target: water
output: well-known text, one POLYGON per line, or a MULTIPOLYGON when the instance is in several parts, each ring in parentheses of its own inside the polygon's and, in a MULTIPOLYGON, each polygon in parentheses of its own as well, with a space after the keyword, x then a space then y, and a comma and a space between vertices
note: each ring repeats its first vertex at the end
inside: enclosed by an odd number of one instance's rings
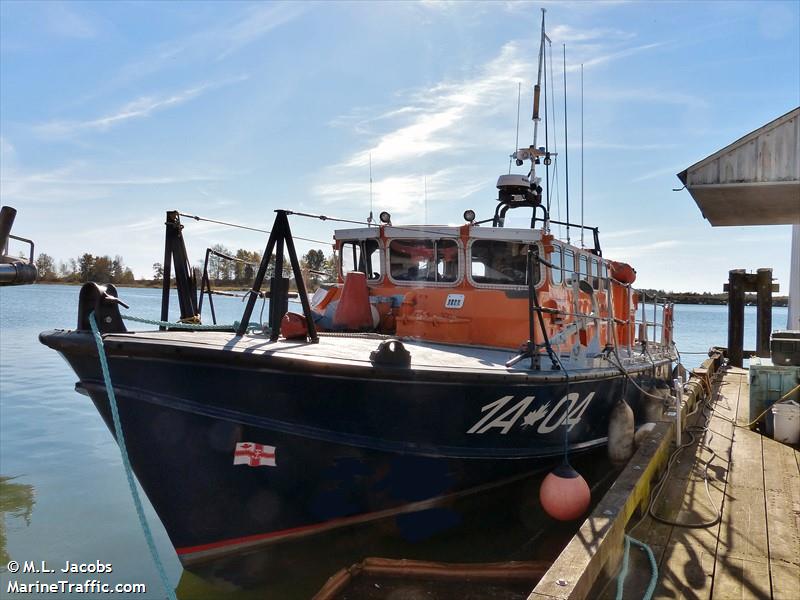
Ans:
MULTIPOLYGON (((63 579, 75 583, 94 578, 106 583, 146 583, 148 593, 116 597, 164 598, 158 575, 151 560, 135 513, 116 444, 89 400, 73 391, 76 375, 56 353, 38 342, 38 332, 51 328, 75 328, 79 286, 35 285, 0 289, 0 477, 0 496, 0 597, 5 597, 9 580, 55 582, 63 579), (67 560, 76 563, 112 563, 114 572, 97 575, 10 575, 3 567, 9 560, 47 562, 50 568, 61 568, 67 560)), ((145 500, 147 515, 168 574, 182 600, 201 598, 307 598, 333 573, 368 556, 406 557, 430 560, 498 560, 550 558, 547 553, 572 534, 569 528, 543 529, 534 503, 510 509, 505 499, 482 498, 476 519, 467 518, 458 533, 444 534, 423 544, 406 541, 384 527, 329 536, 324 543, 299 542, 237 560, 200 574, 183 571, 153 510, 145 500), (267 578, 253 589, 253 581, 267 578)), ((726 306, 676 306, 676 340, 688 366, 697 366, 704 357, 690 352, 704 352, 712 345, 725 343, 727 333, 726 306)), ((131 305, 132 315, 155 318, 160 314, 160 289, 122 288, 119 295, 131 305)), ((219 297, 215 301, 219 323, 229 323, 239 318, 244 306, 238 299, 219 297)), ((746 307, 745 347, 755 346, 755 307, 746 307)), ((515 493, 518 498, 536 497, 535 486, 528 481, 515 493)), ((775 327, 784 327, 786 308, 775 308, 773 316, 775 327)), ((47 597, 72 597, 49 593, 47 597)))

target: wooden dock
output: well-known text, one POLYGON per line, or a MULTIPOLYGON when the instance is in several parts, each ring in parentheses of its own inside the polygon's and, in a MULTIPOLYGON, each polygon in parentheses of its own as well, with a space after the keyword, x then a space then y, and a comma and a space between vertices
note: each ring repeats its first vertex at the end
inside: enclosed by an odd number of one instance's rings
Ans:
MULTIPOLYGON (((654 510, 664 520, 693 524, 714 521, 719 509, 721 518, 710 527, 682 527, 665 524, 648 516, 641 521, 626 508, 632 501, 647 505, 647 495, 642 495, 642 480, 630 485, 628 496, 619 493, 615 512, 614 486, 598 506, 607 514, 615 514, 621 524, 611 519, 590 548, 573 539, 531 595, 529 600, 552 598, 615 598, 621 551, 619 534, 611 535, 615 527, 627 527, 629 535, 651 546, 658 566, 658 579, 653 598, 731 600, 751 599, 800 600, 800 452, 747 428, 750 419, 747 370, 725 366, 713 380, 708 433, 696 433, 696 439, 676 458, 654 510), (703 478, 707 460, 713 457, 708 469, 710 499, 703 478)), ((632 546, 623 599, 641 599, 651 579, 651 566, 645 552, 632 546)), ((643 473, 665 466, 664 453, 654 448, 641 448, 631 462, 648 460, 632 467, 643 473)), ((697 427, 706 420, 701 408, 686 421, 687 428, 697 427)), ((596 510, 583 526, 597 527, 599 515, 596 510)), ((670 443, 675 428, 663 428, 670 443)), ((625 485, 627 467, 618 480, 625 485)))

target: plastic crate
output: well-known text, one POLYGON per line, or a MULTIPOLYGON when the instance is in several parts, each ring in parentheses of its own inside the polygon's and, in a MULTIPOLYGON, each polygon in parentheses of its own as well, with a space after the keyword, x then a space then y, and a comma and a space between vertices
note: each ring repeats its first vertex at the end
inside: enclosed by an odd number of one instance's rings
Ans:
POLYGON ((796 366, 800 365, 800 331, 796 330, 786 330, 784 331, 776 331, 772 333, 770 343, 771 357, 773 365, 790 366, 796 366))

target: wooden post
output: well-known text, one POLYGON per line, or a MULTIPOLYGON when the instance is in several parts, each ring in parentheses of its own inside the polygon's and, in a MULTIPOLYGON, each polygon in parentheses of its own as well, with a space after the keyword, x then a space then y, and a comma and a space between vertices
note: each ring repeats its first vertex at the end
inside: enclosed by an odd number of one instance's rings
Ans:
POLYGON ((756 283, 757 293, 757 305, 756 354, 760 357, 770 357, 770 336, 772 328, 771 318, 772 316, 772 269, 768 268, 761 268, 757 270, 757 279, 756 283))
POLYGON ((728 303, 728 357, 730 366, 743 367, 744 310, 744 292, 746 273, 744 269, 729 270, 728 303))

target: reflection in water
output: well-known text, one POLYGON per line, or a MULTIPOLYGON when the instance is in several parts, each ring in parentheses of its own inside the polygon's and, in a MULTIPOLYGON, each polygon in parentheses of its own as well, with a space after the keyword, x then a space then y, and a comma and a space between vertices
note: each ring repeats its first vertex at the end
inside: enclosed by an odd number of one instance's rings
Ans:
MULTIPOLYGON (((210 600, 224 597, 229 600, 272 599, 289 600, 310 598, 338 571, 372 557, 456 563, 475 563, 540 560, 553 561, 580 524, 580 520, 567 524, 554 521, 544 514, 538 499, 538 490, 544 474, 540 473, 497 489, 461 498, 445 506, 417 513, 415 518, 439 520, 443 517, 452 527, 431 529, 429 538, 422 540, 404 535, 404 523, 395 518, 340 529, 297 540, 281 542, 248 552, 187 567, 183 573, 176 591, 181 600, 210 600)), ((613 481, 614 471, 601 451, 574 457, 573 462, 593 488, 593 501, 597 502, 613 481)))
POLYGON ((35 498, 33 485, 12 482, 16 477, 0 476, 0 566, 4 567, 11 558, 7 551, 5 526, 6 514, 11 517, 25 519, 26 526, 30 524, 35 498))

